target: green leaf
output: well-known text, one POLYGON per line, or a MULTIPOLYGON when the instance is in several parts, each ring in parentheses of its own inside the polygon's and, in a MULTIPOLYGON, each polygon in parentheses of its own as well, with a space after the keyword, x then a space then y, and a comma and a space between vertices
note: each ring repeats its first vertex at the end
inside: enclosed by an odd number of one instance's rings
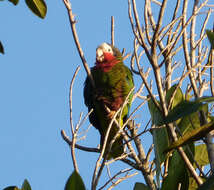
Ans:
POLYGON ((0 40, 0 53, 4 54, 4 48, 0 40))
POLYGON ((85 190, 85 186, 81 177, 76 170, 71 174, 71 175, 67 181, 67 182, 65 186, 65 190, 85 190))
POLYGON ((200 120, 198 116, 198 113, 196 112, 188 116, 182 118, 181 122, 178 125, 178 126, 180 130, 182 135, 186 134, 186 133, 190 132, 195 129, 198 128, 202 127, 200 125, 200 120))
MULTIPOLYGON (((160 186, 160 179, 159 179, 161 171, 161 165, 164 160, 165 162, 166 157, 166 153, 163 152, 168 146, 169 145, 167 132, 166 129, 167 128, 157 128, 152 131, 154 145, 155 155, 156 173, 156 177, 158 186, 160 186)), ((148 107, 151 115, 152 121, 152 122, 155 126, 159 126, 161 124, 159 123, 164 123, 163 120, 163 115, 154 103, 152 99, 151 98, 148 102, 148 107)), ((159 103, 158 100, 157 102, 159 103)))
POLYGON ((156 159, 160 162, 160 164, 165 161, 166 157, 166 153, 164 153, 164 152, 169 145, 169 141, 167 131, 165 127, 164 128, 154 129, 152 132, 153 136, 153 140, 155 148, 155 155, 156 159))
POLYGON ((197 190, 214 190, 214 175, 211 175, 197 190))
POLYGON ((26 3, 30 10, 35 14, 41 18, 45 18, 47 12, 47 8, 46 3, 42 0, 25 0, 26 3))
POLYGON ((198 188, 198 184, 197 183, 193 177, 189 177, 189 186, 188 190, 196 190, 198 188))
POLYGON ((28 179, 25 179, 22 185, 22 190, 31 190, 31 187, 28 181, 26 180, 28 179))
POLYGON ((179 86, 176 84, 172 86, 166 93, 166 101, 168 105, 170 102, 170 100, 174 93, 175 92, 174 98, 173 99, 171 108, 173 108, 184 100, 183 94, 181 88, 176 86, 179 86), (176 93, 175 91, 176 89, 176 93))
MULTIPOLYGON (((159 109, 157 107, 154 103, 152 99, 151 98, 148 102, 148 107, 151 115, 152 121, 153 124, 159 126, 160 126, 161 123, 165 123, 163 121, 163 116, 159 109)), ((159 103, 158 100, 157 102, 159 103)))
POLYGON ((3 189, 4 190, 19 190, 19 188, 15 186, 10 186, 3 189))
MULTIPOLYGON (((196 146, 195 147, 195 153, 194 158, 199 165, 200 166, 204 166, 209 164, 209 160, 206 146, 205 144, 201 144, 196 146)), ((196 168, 195 164, 194 165, 196 168)))
POLYGON ((177 151, 174 151, 172 156, 169 161, 168 175, 163 180, 163 181, 162 185, 161 190, 174 190, 178 188, 179 183, 181 183, 181 190, 185 190, 188 189, 189 183, 188 173, 184 162, 177 151))
POLYGON ((149 190, 150 188, 144 184, 142 183, 136 182, 134 188, 134 190, 149 190))
POLYGON ((171 144, 167 149, 166 152, 167 150, 167 152, 171 150, 179 147, 192 142, 195 141, 200 140, 202 138, 208 133, 212 130, 214 129, 214 123, 213 121, 209 123, 204 125, 199 128, 193 130, 185 134, 176 141, 171 144))
MULTIPOLYGON (((184 100, 183 94, 181 88, 176 86, 179 86, 176 84, 172 86, 166 93, 166 100, 167 104, 171 104, 169 103, 172 102, 170 107, 170 111, 171 110, 180 103, 184 100), (172 96, 173 96, 173 100, 171 101, 172 96)), ((176 122, 177 126, 181 120, 182 119, 178 119, 176 122)))
POLYGON ((196 98, 196 102, 210 103, 214 102, 214 97, 212 96, 204 96, 202 97, 201 97, 197 99, 196 98))
POLYGON ((20 0, 7 0, 9 1, 15 5, 17 5, 19 1, 20 0))
POLYGON ((210 30, 206 30, 206 33, 211 45, 211 48, 214 49, 214 32, 213 32, 210 30))
MULTIPOLYGON (((194 112, 196 113, 193 113, 185 117, 183 117, 181 121, 178 125, 178 126, 180 130, 182 135, 186 134, 187 132, 191 132, 193 130, 197 128, 200 128, 201 127, 201 123, 198 112, 194 112)), ((201 108, 202 109, 206 116, 208 116, 208 104, 204 104, 201 108)), ((212 121, 211 120, 210 118, 208 122, 212 121)), ((206 117, 209 118, 211 117, 206 117)))
POLYGON ((168 115, 165 119, 163 124, 166 124, 171 123, 181 118, 189 115, 197 111, 199 111, 203 104, 200 102, 193 101, 195 102, 193 102, 184 100, 184 101, 179 104, 172 109, 168 114, 168 115))
POLYGON ((163 128, 159 128, 155 129, 152 131, 154 146, 155 155, 156 173, 156 177, 158 186, 160 186, 160 179, 159 179, 161 172, 161 164, 166 160, 167 156, 166 152, 164 152, 169 145, 169 141, 166 128, 165 127, 163 128))
MULTIPOLYGON (((189 186, 188 190, 196 190, 198 187, 198 185, 194 178, 189 176, 189 186)), ((200 177, 203 182, 204 182, 207 180, 203 177, 200 177)), ((207 190, 208 190, 208 189, 207 188, 207 190)), ((209 188, 209 190, 210 190, 210 189, 209 188)))

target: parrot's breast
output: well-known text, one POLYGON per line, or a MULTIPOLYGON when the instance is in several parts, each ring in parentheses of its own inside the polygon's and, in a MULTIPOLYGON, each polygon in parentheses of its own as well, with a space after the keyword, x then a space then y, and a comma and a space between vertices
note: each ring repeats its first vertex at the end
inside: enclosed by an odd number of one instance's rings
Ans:
POLYGON ((104 72, 109 72, 112 68, 114 66, 120 62, 121 61, 115 58, 113 59, 109 59, 111 60, 106 59, 102 62, 98 62, 94 63, 97 65, 95 66, 97 70, 98 69, 99 69, 104 72))

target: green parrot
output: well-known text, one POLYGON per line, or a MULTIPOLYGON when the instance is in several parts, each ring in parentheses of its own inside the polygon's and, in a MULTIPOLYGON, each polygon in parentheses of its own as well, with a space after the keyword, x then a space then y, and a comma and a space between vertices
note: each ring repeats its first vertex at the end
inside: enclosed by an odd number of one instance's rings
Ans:
MULTIPOLYGON (((92 108, 94 110, 89 116, 89 120, 94 127, 98 130, 101 136, 100 141, 101 149, 103 144, 107 130, 115 112, 122 106, 127 97, 131 90, 134 86, 133 77, 131 72, 128 67, 124 66, 122 55, 118 49, 111 45, 107 43, 102 43, 96 50, 96 61, 95 66, 91 68, 91 73, 93 77, 95 85, 94 89, 88 76, 85 81, 84 92, 84 96, 85 104, 88 108, 89 112, 92 108)), ((114 121, 107 142, 107 149, 109 144, 116 134, 118 135, 116 139, 111 148, 111 150, 107 158, 108 159, 115 158, 123 154, 124 151, 123 140, 122 136, 118 134, 118 127, 114 121)), ((128 114, 131 104, 133 94, 132 92, 128 98, 128 103, 124 107, 122 112, 121 119, 117 118, 118 123, 119 123, 121 127, 127 118, 128 114)))

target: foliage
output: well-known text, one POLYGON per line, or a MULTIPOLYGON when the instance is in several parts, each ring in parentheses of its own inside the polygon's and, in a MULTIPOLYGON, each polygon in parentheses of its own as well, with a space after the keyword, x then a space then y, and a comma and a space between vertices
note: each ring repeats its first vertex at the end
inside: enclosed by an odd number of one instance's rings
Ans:
POLYGON ((206 33, 208 38, 211 45, 211 49, 214 49, 214 32, 210 30, 206 30, 206 33))
MULTIPOLYGON (((47 7, 45 2, 43 1, 45 0, 25 0, 26 4, 31 11, 36 15, 41 18, 45 18, 47 11, 47 7)), ((8 1, 12 3, 16 6, 19 2, 19 0, 10 0, 8 1)))
POLYGON ((134 188, 134 190, 149 190, 148 186, 144 185, 146 184, 136 182, 134 188))
MULTIPOLYGON (((180 88, 177 88, 177 85, 173 85, 166 93, 166 97, 170 97, 176 89, 175 96, 172 103, 171 110, 168 115, 165 119, 161 119, 161 122, 157 122, 156 120, 151 120, 158 126, 163 125, 165 128, 154 129, 153 134, 155 149, 156 165, 159 166, 167 159, 169 164, 168 168, 168 172, 167 176, 163 180, 161 190, 176 189, 180 183, 181 185, 181 189, 191 189, 192 183, 189 183, 192 179, 188 172, 186 168, 185 163, 176 150, 171 151, 179 147, 187 144, 188 147, 184 147, 185 151, 190 154, 189 150, 191 150, 191 155, 193 155, 192 161, 195 160, 201 168, 209 163, 205 144, 195 145, 194 142, 203 138, 209 131, 213 130, 213 121, 200 127, 200 120, 198 120, 198 114, 194 114, 202 110, 206 112, 207 108, 207 104, 203 104, 203 102, 209 103, 213 101, 213 97, 202 97, 192 102, 185 100, 182 92, 180 88), (180 130, 181 137, 176 141, 169 145, 169 140, 167 134, 166 125, 172 122, 175 122, 180 130), (168 151, 171 154, 167 154, 168 151)), ((156 118, 161 118, 161 114, 155 106, 150 99, 148 106, 152 116, 159 114, 156 118)), ((161 173, 161 167, 157 168, 157 173, 161 173)), ((166 98, 167 103, 169 103, 170 98, 166 98)))
POLYGON ((25 0, 26 3, 30 10, 36 15, 41 18, 45 18, 47 11, 47 7, 44 1, 42 0, 25 0))
POLYGON ((28 179, 25 179, 22 185, 21 189, 20 189, 16 186, 10 186, 3 189, 4 190, 31 190, 31 187, 28 181, 26 180, 28 179))
POLYGON ((8 0, 15 5, 17 5, 19 1, 20 0, 8 0))
POLYGON ((4 54, 4 48, 0 40, 0 53, 4 54))
POLYGON ((197 189, 199 190, 214 190, 214 177, 212 174, 204 183, 202 186, 197 189))
POLYGON ((68 179, 66 184, 65 186, 65 190, 85 190, 85 186, 81 177, 77 171, 75 169, 74 171, 68 179))

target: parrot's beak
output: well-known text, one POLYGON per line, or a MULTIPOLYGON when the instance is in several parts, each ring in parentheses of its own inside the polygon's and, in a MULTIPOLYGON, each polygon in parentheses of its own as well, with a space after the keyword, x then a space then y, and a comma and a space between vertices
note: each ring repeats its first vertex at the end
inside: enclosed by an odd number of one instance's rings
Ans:
POLYGON ((102 49, 101 48, 97 48, 96 53, 96 61, 99 62, 103 62, 104 60, 104 54, 102 49))

